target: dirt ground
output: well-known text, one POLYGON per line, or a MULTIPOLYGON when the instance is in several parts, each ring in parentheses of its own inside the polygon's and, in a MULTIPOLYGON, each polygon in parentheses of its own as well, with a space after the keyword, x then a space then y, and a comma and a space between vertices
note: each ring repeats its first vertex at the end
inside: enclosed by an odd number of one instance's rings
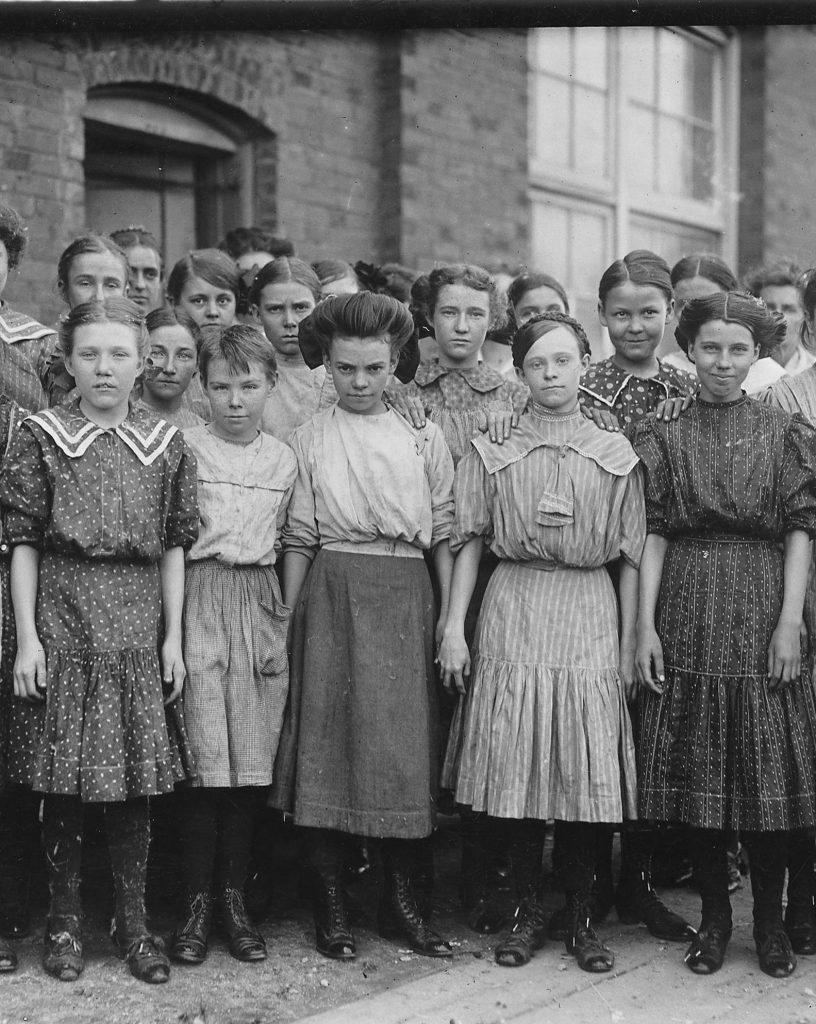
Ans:
MULTIPOLYGON (((801 960, 795 976, 781 983, 759 973, 751 946, 749 882, 734 896, 736 927, 725 969, 714 979, 698 979, 682 967, 683 947, 655 942, 642 927, 620 927, 613 912, 600 932, 619 957, 614 975, 586 976, 557 943, 548 943, 528 968, 515 971, 497 968, 491 955, 495 937, 480 937, 465 927, 456 899, 457 844, 454 820, 447 820, 434 840, 438 872, 434 924, 453 942, 454 963, 429 960, 377 937, 375 923, 378 881, 376 867, 353 883, 358 960, 348 965, 331 961, 314 952, 310 915, 299 886, 300 849, 289 834, 281 836, 275 870, 277 886, 268 917, 261 926, 271 953, 262 965, 244 965, 231 959, 220 936, 214 936, 207 962, 200 967, 174 967, 168 984, 152 987, 136 981, 116 957, 105 927, 111 905, 102 844, 89 842, 86 895, 86 970, 77 982, 65 985, 46 976, 39 965, 45 904, 40 892, 31 936, 17 945, 22 965, 15 974, 0 977, 0 1024, 276 1024, 315 1016, 323 1024, 397 1024, 410 1021, 425 1024, 546 1024, 550 1021, 628 1024, 642 1020, 680 1024, 714 1021, 738 1024, 816 1024, 816 960, 801 960)), ((174 923, 174 897, 158 864, 150 877, 152 923, 160 934, 168 935, 174 923)), ((667 898, 695 924, 700 910, 694 891, 674 888, 667 898)), ((553 910, 560 904, 561 894, 550 889, 547 902, 553 910)))

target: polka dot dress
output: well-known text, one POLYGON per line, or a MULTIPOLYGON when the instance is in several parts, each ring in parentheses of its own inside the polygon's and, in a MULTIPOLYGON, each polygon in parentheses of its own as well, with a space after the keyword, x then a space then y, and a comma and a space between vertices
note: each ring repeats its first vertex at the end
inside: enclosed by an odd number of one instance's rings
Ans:
POLYGON ((116 801, 168 791, 192 766, 178 715, 165 716, 158 651, 161 610, 159 559, 165 547, 189 547, 197 534, 195 463, 178 432, 136 408, 117 430, 102 430, 85 419, 75 402, 26 419, 9 453, 0 483, 9 543, 28 543, 41 549, 36 625, 47 656, 47 701, 32 770, 33 788, 46 793, 78 794, 86 801, 116 801))
POLYGON ((631 439, 636 424, 653 411, 660 402, 668 398, 682 397, 696 393, 697 381, 687 373, 666 363, 660 363, 658 373, 652 378, 641 378, 619 368, 611 358, 590 366, 582 378, 580 397, 582 403, 613 412, 626 436, 631 439))

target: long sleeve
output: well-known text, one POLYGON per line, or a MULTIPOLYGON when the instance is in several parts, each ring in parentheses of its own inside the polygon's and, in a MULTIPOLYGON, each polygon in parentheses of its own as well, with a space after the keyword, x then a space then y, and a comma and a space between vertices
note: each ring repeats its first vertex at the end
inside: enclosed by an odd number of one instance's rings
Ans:
POLYGON ((285 525, 282 531, 282 546, 284 551, 297 550, 312 558, 320 545, 320 536, 317 524, 314 489, 307 454, 304 448, 302 430, 297 430, 289 441, 297 460, 297 473, 288 507, 285 525))
POLYGON ((27 544, 41 548, 50 516, 52 496, 47 469, 41 448, 36 438, 25 422, 16 435, 5 459, 0 477, 0 501, 3 507, 5 524, 5 537, 9 544, 27 544))
POLYGON ((495 496, 495 484, 493 479, 488 473, 480 456, 477 451, 472 450, 460 461, 455 474, 454 491, 455 516, 450 538, 451 549, 455 552, 462 548, 467 541, 475 537, 482 537, 489 546, 493 536, 493 508, 495 496))

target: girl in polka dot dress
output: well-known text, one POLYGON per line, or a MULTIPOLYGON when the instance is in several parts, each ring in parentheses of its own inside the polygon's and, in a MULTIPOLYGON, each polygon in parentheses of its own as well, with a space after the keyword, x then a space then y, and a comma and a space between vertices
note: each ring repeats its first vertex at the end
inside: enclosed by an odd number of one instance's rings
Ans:
POLYGON ((43 728, 33 757, 32 785, 44 795, 43 829, 51 897, 43 959, 45 970, 62 981, 75 980, 83 969, 79 895, 83 806, 89 802, 102 802, 116 893, 114 936, 134 976, 149 983, 167 981, 170 968, 160 943, 146 929, 144 895, 149 836, 148 797, 173 790, 174 783, 192 773, 180 723, 164 710, 180 694, 185 673, 181 648, 181 618, 184 583, 184 550, 197 538, 196 465, 176 427, 128 405, 133 384, 143 365, 147 337, 139 308, 124 298, 77 305, 60 326, 65 365, 76 385, 76 396, 58 407, 27 417, 12 445, 0 481, 8 541, 12 548, 12 590, 18 647, 13 683, 17 697, 44 704, 43 728), (160 625, 164 634, 159 660, 160 625))

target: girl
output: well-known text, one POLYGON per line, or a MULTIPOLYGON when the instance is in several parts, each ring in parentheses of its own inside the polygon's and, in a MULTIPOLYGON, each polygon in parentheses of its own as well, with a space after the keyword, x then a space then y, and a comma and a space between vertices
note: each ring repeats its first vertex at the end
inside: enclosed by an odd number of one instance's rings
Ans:
POLYGON ((0 386, 3 394, 23 408, 37 410, 46 404, 35 367, 39 365, 41 353, 53 351, 57 340, 54 331, 26 315, 11 309, 2 297, 10 275, 21 263, 27 242, 25 226, 16 211, 0 203, 0 342, 6 342, 0 348, 0 386))
MULTIPOLYGON (((177 315, 189 318, 200 328, 207 326, 231 326, 237 323, 237 309, 241 303, 242 283, 237 267, 227 254, 216 249, 203 249, 191 252, 175 264, 168 278, 166 290, 167 299, 177 315)), ((210 408, 199 379, 195 378, 185 394, 184 405, 206 421, 210 418, 210 408)))
POLYGON ((313 262, 312 267, 320 283, 322 298, 338 295, 357 294, 362 290, 360 282, 354 269, 350 264, 343 260, 335 259, 324 259, 313 262))
POLYGON ((311 370, 305 362, 298 343, 298 326, 314 309, 320 298, 320 283, 309 265, 296 258, 281 257, 264 266, 258 273, 250 293, 250 309, 258 318, 275 351, 278 370, 278 379, 274 394, 265 406, 262 423, 263 429, 282 441, 287 442, 295 428, 319 411, 335 403, 337 396, 330 377, 322 364, 311 370))
POLYGON ((790 830, 813 827, 815 814, 816 706, 800 632, 809 558, 809 540, 816 532, 816 432, 802 419, 762 405, 743 394, 742 383, 761 349, 772 348, 784 333, 784 321, 748 296, 733 292, 692 300, 683 311, 675 336, 698 368, 700 399, 676 421, 642 423, 634 441, 645 468, 648 534, 642 562, 636 669, 640 683, 639 810, 645 818, 689 824, 694 875, 702 898, 702 924, 685 957, 696 973, 714 973, 722 964, 731 928, 724 829, 738 829, 750 856, 754 911, 754 935, 761 969, 774 977, 788 976, 797 962, 782 924, 782 895, 790 830))
MULTIPOLYGON (((128 278, 127 258, 119 246, 106 236, 90 233, 77 238, 63 251, 58 262, 57 283, 60 294, 71 312, 79 304, 124 296, 128 278)), ((38 353, 34 365, 46 391, 51 405, 56 405, 65 399, 74 388, 73 378, 65 368, 64 355, 58 340, 53 347, 49 344, 43 346, 38 353)))
MULTIPOLYGON (((671 278, 675 300, 675 316, 678 320, 686 303, 692 299, 738 289, 738 281, 728 266, 718 255, 706 253, 697 253, 684 257, 675 264, 671 271, 671 278)), ((744 383, 747 394, 756 394, 785 375, 785 371, 768 353, 761 353, 759 358, 752 365, 744 383)), ((678 348, 663 357, 662 362, 683 370, 696 377, 696 369, 693 362, 678 348)))
POLYGON ((128 281, 127 294, 140 308, 145 315, 164 306, 163 283, 163 261, 158 241, 152 233, 142 226, 133 226, 111 232, 111 238, 125 253, 128 265, 128 281))
POLYGON ((201 337, 199 329, 195 323, 183 316, 179 318, 174 310, 165 307, 151 311, 147 316, 148 348, 147 365, 142 378, 142 404, 155 414, 182 429, 203 425, 204 419, 184 404, 184 397, 198 370, 198 349, 201 337))
POLYGON ((544 941, 545 925, 541 900, 542 824, 555 817, 570 916, 565 943, 585 971, 610 971, 615 959, 591 930, 589 903, 594 868, 592 822, 613 822, 635 815, 634 753, 624 689, 632 681, 638 564, 645 534, 642 489, 632 448, 620 434, 607 434, 583 417, 578 404, 579 381, 590 360, 589 343, 581 326, 565 314, 550 313, 534 317, 514 336, 513 359, 530 389, 532 407, 501 447, 480 436, 457 469, 451 549, 457 554, 450 603, 439 656, 444 682, 465 693, 464 676, 473 673, 461 730, 452 728, 451 743, 458 741, 456 795, 458 802, 498 818, 517 820, 516 832, 527 832, 527 855, 514 863, 525 890, 514 929, 496 948, 496 961, 509 966, 523 965, 544 941), (465 618, 485 542, 501 561, 488 586, 478 620, 472 663, 465 639, 465 618), (605 563, 623 556, 620 583, 621 637, 618 641, 618 607, 605 563))
POLYGON ((340 878, 342 856, 341 833, 381 838, 386 886, 378 918, 382 935, 400 936, 419 954, 450 957, 451 947, 430 929, 417 908, 411 885, 412 841, 430 835, 435 816, 436 714, 432 657, 434 600, 422 551, 433 550, 445 616, 451 564, 447 540, 452 518, 452 462, 440 432, 432 423, 418 431, 382 403, 382 394, 401 347, 410 338, 414 323, 402 304, 387 296, 363 293, 324 300, 311 317, 338 394, 338 405, 317 414, 294 432, 291 441, 298 463, 298 475, 284 533, 284 595, 294 609, 290 700, 276 766, 273 802, 309 829, 308 847, 318 880, 314 912, 318 951, 343 960, 355 956, 355 944, 347 920, 340 878))
POLYGON ((198 539, 190 551, 185 601, 185 716, 197 768, 195 787, 184 794, 181 826, 184 850, 186 895, 184 916, 172 943, 171 956, 182 963, 199 963, 205 958, 212 910, 213 873, 216 869, 216 899, 233 958, 253 962, 266 958, 265 940, 251 924, 244 905, 244 889, 252 839, 254 813, 271 779, 288 687, 286 640, 289 611, 282 602, 275 568, 280 532, 297 471, 295 457, 287 446, 260 430, 262 415, 276 381, 275 350, 257 329, 244 325, 208 329, 200 351, 201 375, 213 410, 211 423, 188 430, 185 437, 197 459, 201 525, 198 539))
POLYGON ((169 966, 160 942, 146 928, 144 894, 149 837, 148 796, 166 792, 189 771, 184 749, 169 737, 163 708, 162 685, 169 704, 180 694, 185 673, 180 645, 185 550, 197 535, 194 463, 176 427, 129 408, 130 392, 144 362, 146 334, 139 309, 126 299, 78 304, 61 324, 61 345, 78 394, 68 404, 26 418, 10 452, 0 483, 9 545, 13 546, 11 581, 18 645, 13 677, 16 696, 45 703, 44 724, 34 759, 32 786, 44 794, 43 825, 51 894, 43 961, 46 971, 61 980, 74 980, 83 970, 79 893, 83 804, 102 801, 116 893, 114 937, 135 978, 151 982, 167 981, 169 966), (159 664, 159 623, 163 613, 163 639, 159 664))
POLYGON ((612 356, 589 367, 582 380, 581 401, 583 406, 613 413, 627 437, 631 437, 638 421, 656 408, 659 402, 672 398, 682 398, 694 394, 697 384, 690 375, 664 363, 655 355, 674 309, 674 300, 669 267, 662 258, 646 250, 635 250, 611 265, 603 274, 599 286, 598 314, 601 324, 606 327, 614 352, 612 356))

